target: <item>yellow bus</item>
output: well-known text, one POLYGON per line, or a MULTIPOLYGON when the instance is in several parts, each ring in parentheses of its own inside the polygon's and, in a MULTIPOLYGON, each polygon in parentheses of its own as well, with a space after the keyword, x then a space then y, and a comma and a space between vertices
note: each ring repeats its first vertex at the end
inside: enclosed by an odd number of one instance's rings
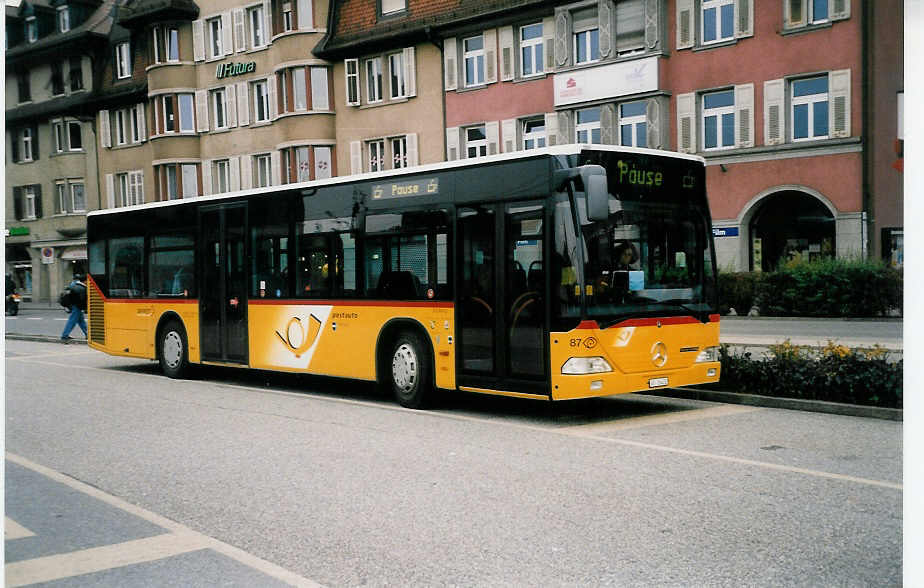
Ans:
POLYGON ((460 391, 559 401, 718 381, 720 374, 715 259, 702 158, 669 152, 593 145, 568 145, 497 156, 92 212, 88 214, 89 300, 89 345, 108 354, 156 360, 167 377, 182 378, 195 363, 294 372, 380 382, 405 407, 424 407, 437 392, 460 391))

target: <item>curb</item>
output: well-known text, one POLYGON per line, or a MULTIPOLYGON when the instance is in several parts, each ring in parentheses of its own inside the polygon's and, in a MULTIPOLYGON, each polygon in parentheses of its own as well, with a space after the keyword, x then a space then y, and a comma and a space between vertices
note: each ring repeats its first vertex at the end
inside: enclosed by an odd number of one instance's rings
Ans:
POLYGON ((62 343, 60 337, 41 335, 34 335, 10 333, 6 333, 5 336, 6 339, 27 341, 52 343, 67 344, 87 344, 87 339, 73 338, 67 343, 62 343))
POLYGON ((647 391, 643 394, 707 401, 762 407, 804 411, 896 421, 903 422, 903 409, 897 409, 847 404, 823 401, 764 396, 751 394, 690 388, 671 388, 663 391, 647 391))

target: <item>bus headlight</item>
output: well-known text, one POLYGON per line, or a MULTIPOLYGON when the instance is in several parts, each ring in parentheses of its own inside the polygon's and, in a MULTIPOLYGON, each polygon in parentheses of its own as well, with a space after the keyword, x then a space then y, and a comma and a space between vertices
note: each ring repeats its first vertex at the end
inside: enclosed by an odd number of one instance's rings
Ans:
POLYGON ((573 357, 566 361, 561 370, 561 374, 573 375, 577 375, 594 373, 611 372, 612 368, 604 358, 599 356, 593 357, 573 357))
POLYGON ((714 346, 705 348, 699 353, 696 359, 696 363, 709 362, 714 362, 719 361, 719 348, 714 346))

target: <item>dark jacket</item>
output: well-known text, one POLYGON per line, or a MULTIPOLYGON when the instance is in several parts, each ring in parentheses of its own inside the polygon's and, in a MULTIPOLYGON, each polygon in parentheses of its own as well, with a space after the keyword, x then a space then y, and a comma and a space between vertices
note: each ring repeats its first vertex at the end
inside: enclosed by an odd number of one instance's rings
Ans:
POLYGON ((69 284, 68 288, 71 292, 70 301, 72 305, 76 305, 81 311, 86 311, 87 307, 87 290, 85 285, 81 281, 74 280, 69 284))

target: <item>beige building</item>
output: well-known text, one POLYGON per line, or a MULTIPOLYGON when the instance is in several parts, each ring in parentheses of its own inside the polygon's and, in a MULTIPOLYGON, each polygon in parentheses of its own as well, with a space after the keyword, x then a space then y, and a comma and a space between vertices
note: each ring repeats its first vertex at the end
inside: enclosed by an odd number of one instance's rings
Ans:
POLYGON ((97 89, 99 57, 105 50, 112 23, 110 15, 116 0, 74 3, 37 0, 6 8, 7 45, 5 86, 6 146, 5 182, 6 186, 6 269, 27 301, 53 301, 76 272, 86 272, 86 212, 99 206, 99 182, 92 98, 97 89))
POLYGON ((100 111, 99 123, 106 192, 110 206, 138 202, 133 186, 144 184, 141 198, 146 202, 198 196, 328 177, 336 174, 336 158, 331 63, 315 58, 310 51, 325 31, 328 3, 309 0, 268 1, 236 5, 217 1, 134 2, 118 22, 132 31, 137 51, 146 53, 147 95, 142 103, 123 105, 121 110, 100 111), (126 147, 122 124, 143 109, 141 140, 126 147), (146 162, 145 169, 133 168, 136 162, 146 162), (120 153, 137 151, 138 155, 120 153))

